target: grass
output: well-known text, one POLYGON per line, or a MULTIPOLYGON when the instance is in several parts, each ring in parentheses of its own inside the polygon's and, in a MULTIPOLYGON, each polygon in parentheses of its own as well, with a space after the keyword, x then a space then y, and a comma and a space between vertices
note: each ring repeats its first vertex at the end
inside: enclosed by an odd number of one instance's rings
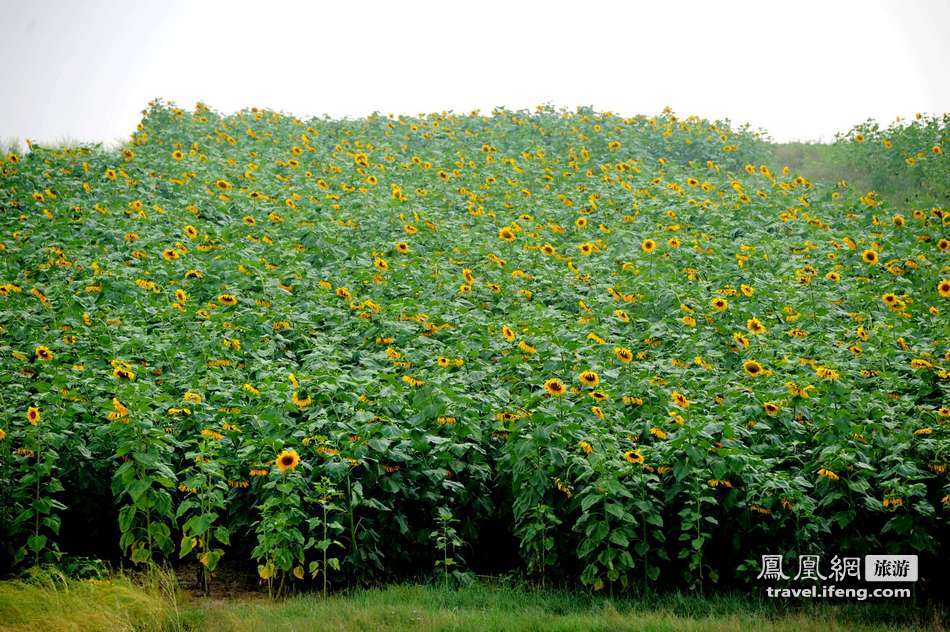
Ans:
POLYGON ((454 591, 427 585, 407 585, 353 591, 324 600, 318 595, 305 595, 274 602, 252 596, 234 600, 197 598, 179 594, 167 581, 173 575, 160 573, 134 583, 123 575, 103 580, 70 580, 48 573, 32 580, 0 582, 0 630, 84 631, 89 630, 206 630, 210 631, 277 630, 410 630, 418 632, 441 630, 569 631, 618 630, 717 630, 798 631, 943 629, 942 614, 895 604, 852 603, 840 605, 767 602, 748 595, 724 595, 704 597, 676 593, 633 600, 612 600, 587 593, 478 584, 454 591))
POLYGON ((108 630, 157 630, 175 629, 173 600, 168 598, 157 586, 134 582, 125 577, 101 579, 73 580, 48 571, 28 581, 0 581, 0 630, 7 632, 32 632, 39 629, 48 632, 78 632, 108 630))

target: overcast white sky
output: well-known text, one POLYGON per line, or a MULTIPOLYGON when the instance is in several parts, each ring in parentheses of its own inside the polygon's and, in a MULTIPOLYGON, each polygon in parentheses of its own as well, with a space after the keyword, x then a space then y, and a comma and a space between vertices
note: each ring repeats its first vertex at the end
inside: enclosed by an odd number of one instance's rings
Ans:
POLYGON ((530 107, 542 102, 571 108, 582 104, 626 114, 654 114, 668 104, 678 112, 749 123, 767 129, 776 140, 830 139, 837 132, 871 116, 885 122, 917 112, 950 112, 950 4, 947 0, 727 2, 698 1, 610 2, 595 0, 520 2, 513 0, 384 2, 352 1, 296 3, 279 0, 214 2, 107 0, 72 2, 57 0, 0 0, 0 139, 115 141, 130 135, 149 99, 160 97, 191 109, 198 99, 223 112, 256 105, 304 115, 361 116, 374 111, 400 113, 530 107))

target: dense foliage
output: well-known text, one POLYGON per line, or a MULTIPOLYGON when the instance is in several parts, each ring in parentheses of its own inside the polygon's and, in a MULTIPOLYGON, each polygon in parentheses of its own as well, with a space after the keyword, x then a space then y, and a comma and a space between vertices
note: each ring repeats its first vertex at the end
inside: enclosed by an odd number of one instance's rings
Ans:
POLYGON ((834 147, 842 152, 840 157, 848 166, 867 178, 874 191, 900 191, 907 202, 914 204, 939 204, 944 206, 950 203, 950 173, 942 150, 950 139, 950 113, 934 116, 917 113, 912 120, 899 119, 885 128, 873 120, 857 125, 846 133, 838 135, 834 147))
MULTIPOLYGON (((948 546, 950 411, 945 402, 948 373, 948 216, 943 208, 897 208, 870 192, 820 185, 765 161, 762 142, 746 131, 675 114, 630 118, 585 110, 521 112, 307 121, 254 109, 223 117, 199 103, 193 113, 155 102, 123 150, 41 148, 6 157, 0 190, 0 540, 7 569, 105 543, 134 562, 197 560, 208 582, 222 559, 254 562, 261 580, 335 586, 431 571, 447 581, 463 580, 469 570, 517 569, 536 578, 619 588, 655 582, 692 587, 755 580, 761 554, 918 552, 928 560, 945 560, 948 546)), ((929 182, 948 185, 943 122, 919 139, 929 182)))

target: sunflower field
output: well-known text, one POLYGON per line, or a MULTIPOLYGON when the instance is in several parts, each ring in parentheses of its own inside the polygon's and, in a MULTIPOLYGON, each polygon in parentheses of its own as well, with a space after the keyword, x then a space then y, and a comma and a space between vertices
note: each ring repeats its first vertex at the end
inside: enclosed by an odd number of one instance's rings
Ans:
MULTIPOLYGON (((587 109, 522 111, 306 120, 255 108, 224 116, 199 103, 193 112, 155 101, 124 148, 43 148, 4 157, 0 190, 0 567, 4 572, 78 553, 122 560, 129 564, 193 564, 207 587, 225 562, 246 566, 270 587, 333 588, 426 575, 461 583, 478 573, 512 572, 537 581, 620 591, 652 585, 700 589, 753 583, 763 554, 919 554, 925 579, 946 559, 950 542, 950 403, 950 275, 947 207, 905 208, 843 182, 818 184, 769 161, 768 143, 747 129, 672 113, 628 118, 587 109)), ((891 133, 935 191, 950 183, 946 118, 911 121, 891 133)))

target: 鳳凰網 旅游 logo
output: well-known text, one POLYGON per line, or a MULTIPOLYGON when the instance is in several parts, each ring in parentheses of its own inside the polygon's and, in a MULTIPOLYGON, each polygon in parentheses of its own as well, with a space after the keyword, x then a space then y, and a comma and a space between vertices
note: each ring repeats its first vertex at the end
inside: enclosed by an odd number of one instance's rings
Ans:
POLYGON ((855 598, 859 600, 874 598, 911 597, 911 592, 909 587, 866 587, 865 583, 884 582, 898 582, 909 583, 919 581, 918 559, 916 555, 895 555, 833 556, 824 563, 821 555, 803 554, 787 564, 784 555, 762 555, 759 572, 756 578, 761 581, 776 582, 779 586, 768 586, 766 590, 769 597, 801 598, 855 598))

